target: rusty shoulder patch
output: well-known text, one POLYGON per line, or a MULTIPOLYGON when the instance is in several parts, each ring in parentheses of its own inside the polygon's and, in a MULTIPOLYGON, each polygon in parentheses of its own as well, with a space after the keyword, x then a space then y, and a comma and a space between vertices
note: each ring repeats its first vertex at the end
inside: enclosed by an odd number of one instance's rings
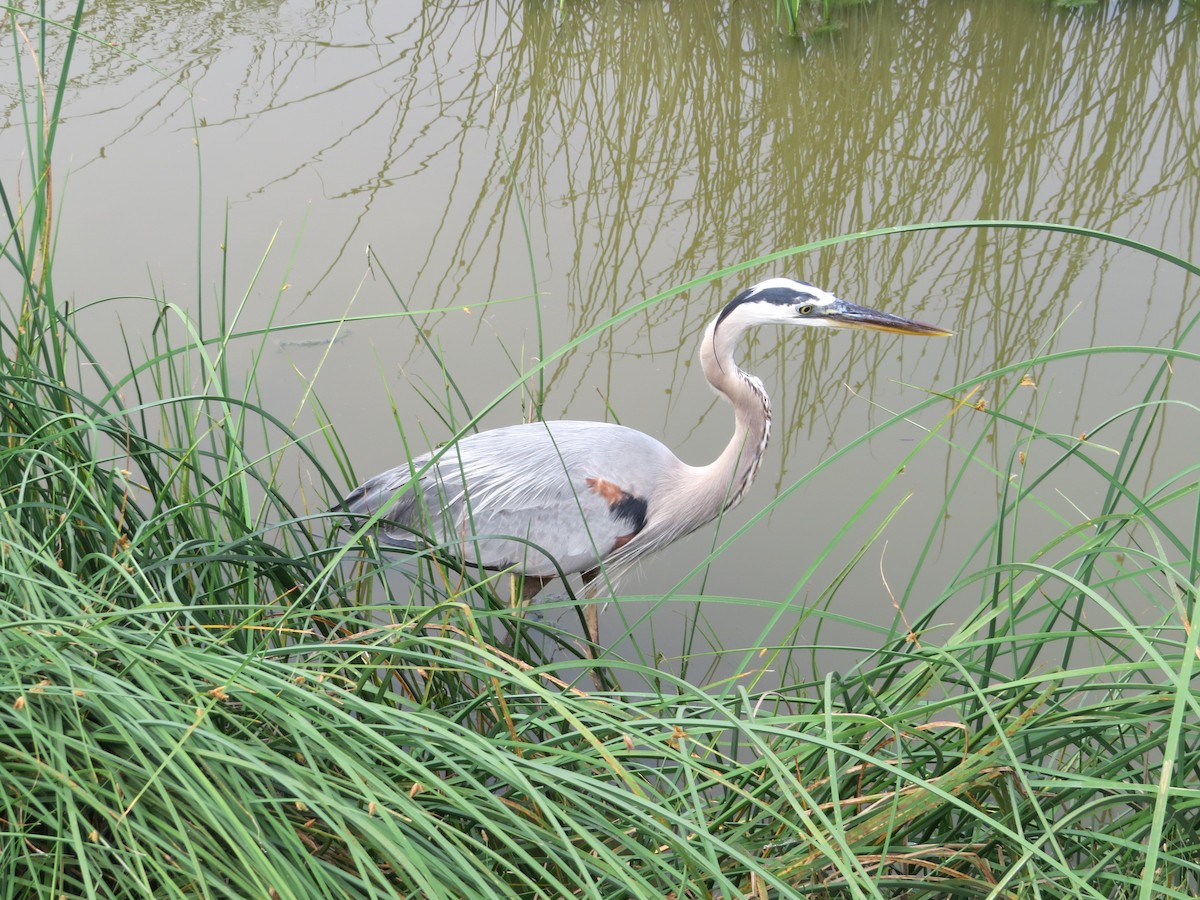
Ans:
POLYGON ((587 477, 586 482, 591 490, 603 498, 611 507, 619 503, 628 495, 618 486, 614 483, 605 479, 597 477, 587 477))

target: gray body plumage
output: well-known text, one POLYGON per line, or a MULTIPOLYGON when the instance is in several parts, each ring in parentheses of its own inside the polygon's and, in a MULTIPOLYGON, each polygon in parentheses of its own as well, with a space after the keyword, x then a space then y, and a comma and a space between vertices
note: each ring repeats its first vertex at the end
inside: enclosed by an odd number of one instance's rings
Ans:
POLYGON ((657 519, 657 509, 643 498, 653 498, 686 468, 664 444, 645 434, 616 424, 581 421, 550 421, 504 427, 465 437, 442 451, 435 461, 431 453, 369 479, 343 502, 352 513, 373 513, 411 482, 413 473, 421 471, 418 490, 404 492, 384 515, 380 538, 391 545, 415 548, 425 544, 415 532, 465 562, 495 569, 514 567, 530 576, 553 577, 559 572, 549 555, 565 573, 588 571, 615 549, 650 540, 657 528, 646 534, 647 525, 657 519), (619 497, 606 485, 619 486, 619 497))
POLYGON ((448 447, 381 474, 360 485, 341 504, 350 513, 369 515, 381 511, 379 534, 384 543, 413 549, 433 546, 470 564, 521 571, 534 586, 558 574, 585 573, 585 579, 602 566, 611 583, 639 558, 699 528, 742 499, 759 468, 770 434, 770 403, 760 381, 737 367, 732 353, 746 328, 766 324, 862 328, 911 334, 946 335, 942 329, 850 304, 814 287, 787 279, 770 279, 737 294, 707 326, 698 354, 707 382, 733 405, 734 435, 716 460, 705 466, 686 465, 658 440, 635 430, 608 423, 577 421, 542 422, 495 429, 466 437, 448 447))

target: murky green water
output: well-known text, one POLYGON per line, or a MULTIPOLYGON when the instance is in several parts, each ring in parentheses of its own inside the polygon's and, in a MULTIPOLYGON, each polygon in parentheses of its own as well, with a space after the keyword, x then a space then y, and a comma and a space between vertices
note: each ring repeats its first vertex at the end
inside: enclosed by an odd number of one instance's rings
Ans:
MULTIPOLYGON (((413 435, 439 441, 449 433, 420 395, 443 395, 442 374, 416 333, 419 325, 448 359, 473 411, 488 402, 532 360, 651 294, 777 250, 865 229, 942 219, 1025 218, 1105 229, 1200 260, 1200 20, 1193 5, 1128 2, 1062 15, 1037 2, 879 3, 851 14, 835 38, 798 41, 781 33, 770 2, 688 3, 365 3, 357 2, 96 4, 82 26, 104 42, 82 49, 59 146, 58 292, 82 305, 105 297, 155 293, 195 310, 218 294, 222 244, 228 249, 230 295, 247 294, 243 326, 266 322, 285 283, 276 319, 287 323, 396 310, 388 279, 412 308, 446 310, 417 319, 352 325, 321 366, 315 385, 363 476, 400 461, 390 397, 413 435)), ((1196 280, 1119 246, 1032 232, 959 230, 861 240, 754 267, 660 304, 576 348, 545 374, 545 415, 617 419, 660 436, 691 463, 709 460, 728 438, 729 417, 690 365, 699 333, 722 299, 762 275, 793 274, 864 303, 933 321, 958 332, 952 341, 761 334, 747 347, 745 365, 763 377, 777 408, 776 438, 755 490, 720 530, 727 536, 818 463, 896 410, 972 376, 1050 348, 1169 342, 1200 294, 1196 280)), ((912 494, 835 600, 852 618, 888 623, 909 581, 912 558, 933 530, 932 556, 907 602, 917 612, 941 589, 994 511, 1016 435, 989 432, 983 457, 945 517, 939 507, 967 447, 992 422, 958 413, 853 532, 860 539, 912 494)), ((812 602, 844 565, 849 541, 797 592, 796 585, 846 518, 950 406, 904 431, 894 428, 797 491, 753 528, 706 575, 708 592, 812 602)), ((1049 429, 1075 435, 1142 398, 1147 374, 1139 364, 1062 366, 1023 401, 1049 429)), ((314 422, 301 399, 321 360, 326 329, 287 333, 263 362, 264 403, 303 430, 314 422)), ((646 565, 634 588, 665 590, 703 558, 714 540, 709 530, 646 565)), ((0 65, 5 117, 0 166, 13 179, 23 154, 10 51, 0 65)), ((1196 422, 1177 421, 1150 448, 1164 476, 1195 461, 1196 422)), ((1047 511, 1082 519, 1103 486, 1067 474, 1046 495, 1047 511)), ((759 622, 717 620, 728 644, 757 640, 759 622)), ((145 304, 118 305, 132 334, 146 327, 145 304)), ((486 423, 518 421, 524 404, 514 395, 486 423)), ((101 341, 115 337, 111 305, 90 327, 101 341)), ((114 340, 107 364, 120 370, 125 358, 114 340)), ((673 628, 673 613, 660 613, 656 637, 673 628)), ((1028 522, 1030 549, 1039 545, 1041 523, 1028 522)), ((304 478, 287 462, 283 478, 304 478)))

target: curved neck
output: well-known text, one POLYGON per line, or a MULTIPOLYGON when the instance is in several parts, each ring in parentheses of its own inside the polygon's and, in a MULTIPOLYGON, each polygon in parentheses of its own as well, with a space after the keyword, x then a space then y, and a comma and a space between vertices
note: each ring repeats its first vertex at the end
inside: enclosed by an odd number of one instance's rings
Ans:
POLYGON ((740 502, 757 473, 769 440, 771 419, 770 401, 760 380, 740 369, 734 361, 733 350, 747 326, 726 318, 717 329, 718 319, 711 322, 705 332, 699 352, 700 362, 706 378, 716 391, 728 399, 734 408, 735 424, 733 436, 719 457, 712 463, 697 470, 696 489, 705 493, 697 498, 708 512, 710 519, 740 502))

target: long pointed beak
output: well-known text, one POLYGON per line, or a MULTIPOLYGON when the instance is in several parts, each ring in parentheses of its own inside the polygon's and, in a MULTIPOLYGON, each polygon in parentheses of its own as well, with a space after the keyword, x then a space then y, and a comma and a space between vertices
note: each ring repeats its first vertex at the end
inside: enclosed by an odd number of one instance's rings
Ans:
POLYGON ((826 308, 825 316, 832 324, 842 327, 881 331, 902 334, 928 336, 951 336, 953 332, 928 324, 888 313, 867 308, 845 301, 840 300, 826 308))

